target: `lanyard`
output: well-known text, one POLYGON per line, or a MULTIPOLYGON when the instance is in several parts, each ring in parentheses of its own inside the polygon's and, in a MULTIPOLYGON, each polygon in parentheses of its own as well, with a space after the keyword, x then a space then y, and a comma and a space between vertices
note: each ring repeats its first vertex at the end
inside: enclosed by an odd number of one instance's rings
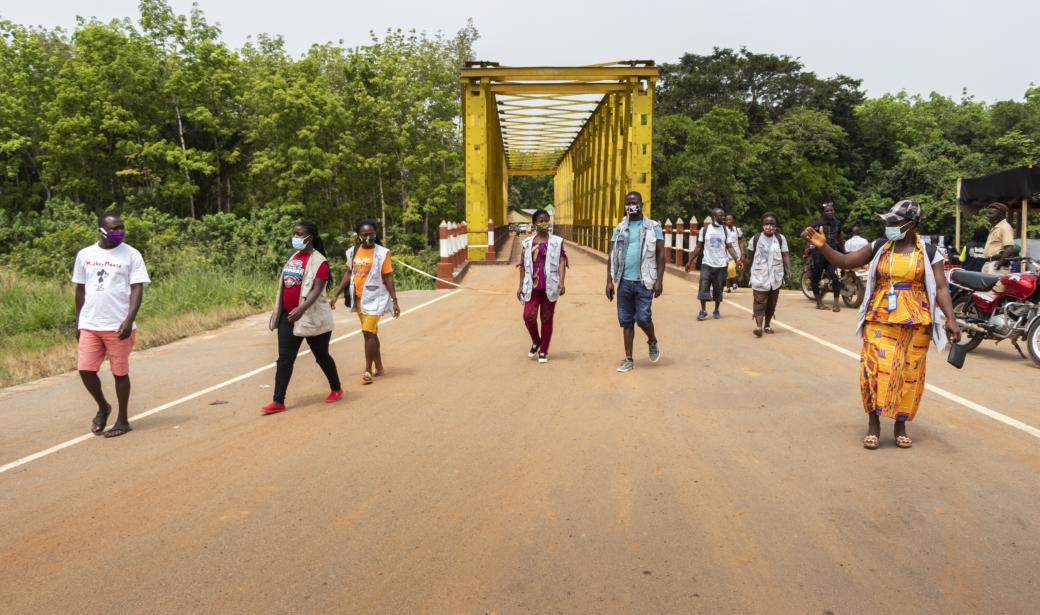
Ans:
MULTIPOLYGON (((892 242, 890 246, 889 259, 889 283, 890 281, 889 294, 891 295, 895 295, 894 280, 894 257, 895 253, 894 248, 894 242, 892 242)), ((915 271, 916 263, 916 259, 919 252, 915 244, 914 250, 911 254, 910 260, 909 271, 911 276, 915 271)))

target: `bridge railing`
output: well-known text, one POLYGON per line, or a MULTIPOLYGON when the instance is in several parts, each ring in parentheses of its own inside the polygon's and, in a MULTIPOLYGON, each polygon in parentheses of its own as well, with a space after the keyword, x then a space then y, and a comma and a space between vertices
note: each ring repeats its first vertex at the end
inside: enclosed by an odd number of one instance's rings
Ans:
POLYGON ((668 218, 663 224, 665 239, 666 263, 673 264, 679 267, 684 267, 689 263, 690 255, 695 247, 698 230, 698 224, 695 216, 691 216, 686 224, 680 217, 674 224, 668 218))
POLYGON ((442 220, 439 226, 440 259, 438 263, 436 275, 438 279, 435 284, 436 288, 441 289, 453 288, 440 280, 446 280, 453 281, 467 263, 468 234, 466 222, 450 222, 442 220))

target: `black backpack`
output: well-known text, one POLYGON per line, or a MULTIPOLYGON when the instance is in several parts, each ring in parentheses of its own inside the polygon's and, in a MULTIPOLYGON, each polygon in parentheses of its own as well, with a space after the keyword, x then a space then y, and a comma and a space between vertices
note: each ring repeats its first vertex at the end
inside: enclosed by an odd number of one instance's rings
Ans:
MULTIPOLYGON (((759 233, 754 235, 748 245, 747 250, 749 252, 754 252, 757 241, 763 233, 759 233)), ((781 240, 781 246, 783 243, 787 243, 786 237, 780 233, 776 233, 776 237, 781 240)))
MULTIPOLYGON (((937 246, 930 243, 925 243, 925 249, 928 260, 928 264, 930 265, 934 259, 937 250, 937 246)), ((871 261, 875 257, 885 244, 890 241, 886 239, 877 239, 872 246, 872 250, 871 261)))

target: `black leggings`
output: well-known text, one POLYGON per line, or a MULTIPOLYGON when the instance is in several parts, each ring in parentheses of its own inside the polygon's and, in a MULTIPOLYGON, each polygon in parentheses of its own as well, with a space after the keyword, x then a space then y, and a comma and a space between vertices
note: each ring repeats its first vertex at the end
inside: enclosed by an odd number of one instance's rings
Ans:
POLYGON ((331 332, 307 338, 298 337, 293 334, 293 324, 288 321, 287 314, 283 311, 279 317, 278 326, 278 354, 273 401, 277 403, 284 404, 287 388, 293 372, 295 361, 302 343, 305 338, 316 361, 328 380, 330 390, 337 391, 342 389, 335 362, 329 353, 329 347, 331 332))
POLYGON ((827 261, 821 256, 813 256, 811 263, 811 287, 814 295, 820 295, 820 280, 825 270, 831 282, 831 289, 836 298, 841 293, 842 285, 839 277, 836 268, 827 261))

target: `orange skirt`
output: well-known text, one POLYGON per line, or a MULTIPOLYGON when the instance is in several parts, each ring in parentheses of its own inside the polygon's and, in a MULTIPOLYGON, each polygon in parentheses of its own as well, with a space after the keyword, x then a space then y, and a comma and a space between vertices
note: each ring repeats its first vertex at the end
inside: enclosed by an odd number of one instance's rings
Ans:
POLYGON ((868 321, 864 325, 864 336, 861 359, 860 387, 865 412, 873 413, 900 421, 912 421, 916 415, 925 387, 926 359, 931 337, 932 325, 914 325, 881 323, 868 321))

